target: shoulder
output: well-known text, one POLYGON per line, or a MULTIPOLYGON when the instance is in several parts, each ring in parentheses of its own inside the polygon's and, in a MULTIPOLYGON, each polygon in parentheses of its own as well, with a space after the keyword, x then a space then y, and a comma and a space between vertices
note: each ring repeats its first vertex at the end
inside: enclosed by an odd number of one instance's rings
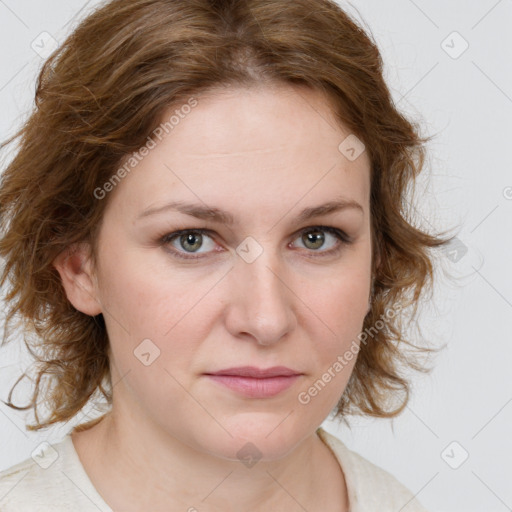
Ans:
POLYGON ((61 511, 72 512, 94 510, 99 511, 88 494, 80 469, 72 458, 73 450, 71 438, 68 434, 64 439, 59 442, 51 444, 47 442, 42 442, 30 457, 0 472, 0 512, 57 512, 61 511))
POLYGON ((406 512, 427 512, 412 492, 393 475, 347 447, 340 439, 321 428, 317 430, 319 436, 331 449, 338 460, 345 476, 351 507, 351 511, 356 512, 362 511, 367 512, 377 511, 382 512, 402 510, 406 512))
POLYGON ((52 479, 55 475, 54 468, 48 467, 45 471, 44 466, 49 460, 48 448, 52 445, 42 445, 47 451, 41 451, 43 467, 36 462, 36 454, 14 465, 0 473, 0 512, 10 512, 16 510, 29 510, 30 505, 34 507, 36 503, 44 503, 48 492, 51 492, 52 483, 52 479))

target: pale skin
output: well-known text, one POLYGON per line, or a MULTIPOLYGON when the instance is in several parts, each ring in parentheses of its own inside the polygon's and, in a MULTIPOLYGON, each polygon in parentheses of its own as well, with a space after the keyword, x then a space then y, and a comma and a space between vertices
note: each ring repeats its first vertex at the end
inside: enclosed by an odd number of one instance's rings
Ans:
POLYGON ((269 511, 348 511, 349 503, 343 472, 336 459, 315 432, 339 400, 356 362, 356 356, 305 406, 297 396, 311 386, 348 349, 362 329, 371 287, 370 163, 366 152, 352 162, 337 149, 350 132, 340 127, 321 93, 303 88, 266 86, 197 96, 198 104, 103 201, 109 201, 99 236, 98 267, 93 269, 85 244, 77 247, 71 258, 66 252, 54 261, 71 304, 87 315, 104 315, 110 341, 113 390, 113 409, 99 424, 71 436, 77 452, 94 486, 114 511, 269 511), (262 368, 283 365, 303 373, 290 388, 271 398, 248 398, 211 380, 203 373, 246 364, 262 368), (177 200, 226 210, 235 218, 232 226, 169 210, 139 218, 143 211, 177 200), (303 209, 342 199, 360 204, 299 222, 303 209), (159 357, 146 367, 133 352, 147 338, 161 351, 159 357), (157 242, 164 234, 201 228, 210 230, 198 240, 157 242), (242 463, 236 453, 249 441, 261 452, 261 459, 251 468, 242 463), (263 252, 249 264, 235 250, 249 236, 263 252), (353 242, 349 244, 317 226, 329 226, 343 231, 353 242), (308 231, 324 236, 324 242, 308 241, 308 231), (201 256, 191 261, 173 255, 173 249, 184 256, 201 256))

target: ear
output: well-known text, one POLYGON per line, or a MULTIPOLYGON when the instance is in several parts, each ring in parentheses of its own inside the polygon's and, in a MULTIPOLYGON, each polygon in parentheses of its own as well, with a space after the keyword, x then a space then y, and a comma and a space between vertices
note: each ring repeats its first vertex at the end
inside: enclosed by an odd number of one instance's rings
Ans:
POLYGON ((379 267, 381 263, 381 256, 380 251, 377 251, 376 256, 375 269, 376 271, 379 267))
MULTIPOLYGON (((371 287, 369 300, 367 314, 371 311, 374 295, 374 275, 372 275, 371 280, 371 287)), ((380 251, 376 251, 375 258, 375 273, 379 267, 381 263, 381 256, 380 251)))
POLYGON ((373 256, 375 260, 374 265, 374 271, 376 271, 379 267, 381 263, 381 247, 383 246, 382 237, 379 233, 372 241, 372 246, 373 256))
POLYGON ((98 291, 96 278, 90 257, 90 245, 87 243, 77 243, 71 245, 63 251, 54 259, 53 266, 58 270, 67 298, 76 309, 90 316, 94 316, 102 312, 101 304, 97 298, 98 291))

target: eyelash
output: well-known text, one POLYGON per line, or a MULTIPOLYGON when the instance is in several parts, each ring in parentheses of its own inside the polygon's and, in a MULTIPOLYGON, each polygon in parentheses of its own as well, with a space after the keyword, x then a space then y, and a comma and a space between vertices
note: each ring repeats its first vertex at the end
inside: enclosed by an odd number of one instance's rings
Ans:
MULTIPOLYGON (((337 237, 340 242, 336 247, 327 251, 320 251, 322 252, 311 250, 313 258, 332 256, 338 254, 345 246, 353 243, 353 240, 340 229, 329 226, 313 226, 302 229, 298 235, 312 231, 324 231, 337 237), (319 254, 313 254, 316 252, 319 254)), ((212 238, 213 230, 198 228, 196 229, 186 229, 165 234, 158 240, 161 245, 166 245, 173 241, 176 238, 184 234, 192 233, 197 234, 206 235, 212 238)), ((170 251, 174 257, 186 260, 195 260, 205 258, 208 253, 202 253, 198 256, 184 256, 182 252, 174 249, 170 249, 170 251)))

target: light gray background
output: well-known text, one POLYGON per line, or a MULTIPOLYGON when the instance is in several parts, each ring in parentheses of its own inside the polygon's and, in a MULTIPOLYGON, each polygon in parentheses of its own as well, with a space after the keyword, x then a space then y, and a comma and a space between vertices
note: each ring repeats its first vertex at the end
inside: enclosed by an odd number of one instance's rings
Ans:
MULTIPOLYGON (((378 42, 386 65, 386 79, 399 106, 411 117, 421 123, 424 133, 437 134, 426 166, 431 175, 420 181, 418 214, 424 227, 439 228, 460 226, 458 240, 468 251, 443 253, 439 264, 459 279, 450 282, 440 270, 435 299, 425 306, 420 323, 424 333, 436 346, 448 342, 448 348, 437 357, 431 376, 414 375, 415 391, 407 410, 396 420, 354 420, 352 431, 327 421, 324 426, 365 457, 392 473, 416 494, 429 511, 499 512, 512 509, 512 442, 511 437, 512 413, 511 344, 512 295, 511 262, 512 212, 511 131, 512 103, 512 1, 424 0, 365 0, 339 3, 359 20, 360 14, 378 42), (465 452, 470 456, 457 470, 450 467, 459 465, 465 452), (466 43, 470 46, 460 55, 466 43)), ((60 42, 97 1, 69 0, 0 0, 0 138, 4 140, 25 117, 33 101, 35 77, 43 59, 30 46, 45 31, 60 42)), ((28 457, 40 441, 57 441, 83 417, 47 432, 30 433, 25 430, 23 416, 0 403, 0 470, 28 457)), ((24 351, 15 345, 0 350, 0 397, 6 399, 7 393, 24 366, 24 351)))

